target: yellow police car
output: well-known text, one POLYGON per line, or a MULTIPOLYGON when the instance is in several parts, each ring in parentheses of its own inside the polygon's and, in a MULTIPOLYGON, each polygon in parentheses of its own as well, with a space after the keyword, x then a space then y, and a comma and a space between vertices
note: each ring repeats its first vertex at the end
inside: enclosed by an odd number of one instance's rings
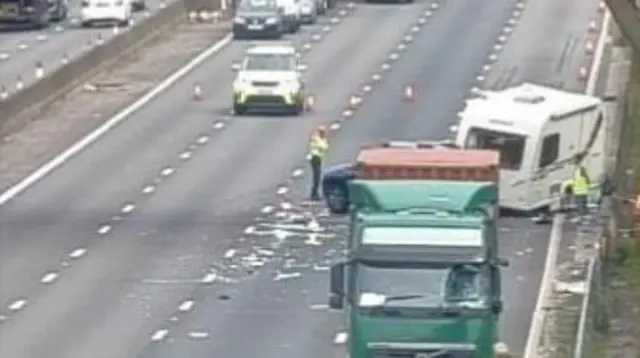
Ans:
POLYGON ((283 110, 288 113, 297 115, 304 111, 305 95, 305 87, 300 74, 307 68, 299 62, 295 47, 291 43, 283 44, 254 45, 247 50, 244 59, 239 63, 233 65, 233 69, 238 72, 233 84, 233 107, 235 114, 240 115, 250 110, 283 110))

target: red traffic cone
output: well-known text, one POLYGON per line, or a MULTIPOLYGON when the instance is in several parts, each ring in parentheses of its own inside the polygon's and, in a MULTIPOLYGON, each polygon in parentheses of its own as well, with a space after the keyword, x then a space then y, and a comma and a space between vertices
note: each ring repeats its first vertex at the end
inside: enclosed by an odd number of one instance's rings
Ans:
POLYGON ((194 101, 201 101, 203 98, 203 92, 202 87, 199 83, 195 83, 193 90, 192 97, 194 101))
POLYGON ((415 90, 413 85, 409 84, 410 85, 406 85, 403 90, 403 96, 406 101, 413 101, 415 98, 415 90))
POLYGON ((315 103, 315 97, 312 95, 308 95, 305 102, 305 107, 307 111, 311 111, 314 109, 315 103))

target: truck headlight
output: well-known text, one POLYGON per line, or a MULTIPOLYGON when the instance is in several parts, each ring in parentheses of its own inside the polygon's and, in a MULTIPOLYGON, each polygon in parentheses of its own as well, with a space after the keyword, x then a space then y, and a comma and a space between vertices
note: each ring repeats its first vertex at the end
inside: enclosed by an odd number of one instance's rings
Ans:
POLYGON ((274 17, 270 17, 272 18, 267 18, 265 23, 269 25, 276 24, 278 21, 278 19, 274 17))
POLYGON ((238 24, 242 24, 246 23, 246 19, 239 17, 235 17, 233 21, 238 24))

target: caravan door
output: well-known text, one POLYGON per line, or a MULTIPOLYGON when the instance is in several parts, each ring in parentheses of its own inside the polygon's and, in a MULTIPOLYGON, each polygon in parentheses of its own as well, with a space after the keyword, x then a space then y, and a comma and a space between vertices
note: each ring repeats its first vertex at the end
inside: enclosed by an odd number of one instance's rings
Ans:
MULTIPOLYGON (((538 208, 550 204, 553 196, 552 191, 561 189, 553 187, 566 180, 564 166, 571 163, 564 163, 568 153, 575 147, 575 143, 570 143, 571 137, 561 135, 550 122, 543 130, 539 139, 536 148, 537 153, 533 162, 534 166, 529 189, 529 196, 532 207, 538 208)), ((572 137, 574 140, 577 136, 572 137)))

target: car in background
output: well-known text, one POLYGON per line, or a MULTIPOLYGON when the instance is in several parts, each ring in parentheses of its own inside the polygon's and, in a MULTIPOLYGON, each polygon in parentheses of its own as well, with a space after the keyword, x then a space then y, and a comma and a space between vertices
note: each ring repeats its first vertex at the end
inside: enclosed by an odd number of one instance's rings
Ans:
POLYGON ((242 62, 231 66, 238 73, 233 83, 233 109, 236 115, 241 115, 250 110, 281 110, 294 115, 299 115, 304 111, 305 97, 305 85, 302 79, 301 72, 307 68, 299 62, 299 58, 295 47, 289 43, 269 45, 257 45, 248 49, 242 62))
POLYGON ((69 13, 69 5, 67 0, 48 0, 49 9, 50 17, 51 21, 60 22, 64 20, 68 17, 69 13))
POLYGON ((65 20, 68 16, 69 12, 69 8, 67 0, 0 0, 0 23, 4 29, 8 29, 13 28, 18 29, 22 29, 25 25, 30 28, 43 29, 50 25, 51 22, 57 22, 65 20))
POLYGON ((330 4, 329 0, 315 0, 316 6, 317 11, 318 15, 322 15, 326 13, 326 11, 330 8, 330 4))
POLYGON ((105 25, 114 24, 118 26, 127 26, 131 23, 132 15, 132 9, 130 0, 83 0, 80 18, 81 25, 84 27, 88 27, 98 25, 105 25))
POLYGON ((142 11, 146 10, 147 7, 146 0, 131 0, 132 11, 136 12, 142 11))
POLYGON ((282 10, 279 9, 278 4, 276 0, 240 0, 233 22, 232 30, 234 38, 238 39, 247 38, 261 38, 265 37, 272 38, 280 38, 285 31, 282 10))
POLYGON ((317 0, 300 0, 299 2, 300 16, 301 22, 305 24, 313 24, 317 21, 318 15, 317 4, 317 0))
POLYGON ((283 14, 283 20, 286 33, 294 33, 298 31, 300 27, 301 23, 300 15, 299 0, 276 0, 283 14))

